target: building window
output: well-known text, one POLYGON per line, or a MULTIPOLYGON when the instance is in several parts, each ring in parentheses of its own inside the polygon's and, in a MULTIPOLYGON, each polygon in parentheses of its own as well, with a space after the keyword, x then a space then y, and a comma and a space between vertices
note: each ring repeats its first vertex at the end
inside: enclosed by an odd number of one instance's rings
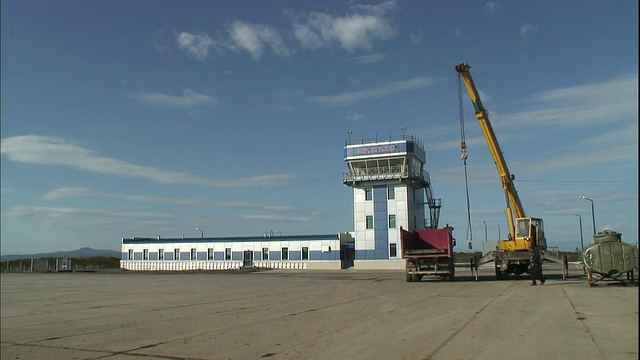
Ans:
POLYGON ((134 260, 134 258, 133 249, 129 249, 128 252, 128 260, 134 260))
POLYGON ((174 260, 180 260, 180 250, 178 249, 174 249, 174 260))
POLYGON ((389 228, 396 228, 396 215, 394 214, 390 215, 389 216, 389 228))
POLYGON ((372 188, 365 188, 365 200, 367 201, 371 201, 373 196, 372 188))
POLYGON ((302 247, 302 260, 308 260, 309 258, 309 252, 308 247, 302 247))
POLYGON ((367 215, 366 218, 366 229, 373 229, 373 216, 371 215, 367 215))
POLYGON ((397 257, 397 244, 393 243, 391 243, 389 244, 390 248, 390 257, 397 257))
POLYGON ((207 260, 213 260, 214 258, 214 249, 212 248, 208 248, 207 253, 207 260))
POLYGON ((143 260, 149 260, 149 250, 147 249, 143 249, 143 260))
POLYGON ((283 247, 281 253, 282 254, 281 259, 284 260, 288 260, 288 247, 283 247))
POLYGON ((393 186, 389 186, 388 189, 388 199, 395 199, 395 187, 393 186))
POLYGON ((269 260, 269 251, 267 247, 263 247, 265 248, 262 248, 262 260, 269 260))
POLYGON ((225 260, 231 260, 231 248, 225 248, 225 260))
POLYGON ((197 258, 197 253, 195 248, 192 248, 190 252, 190 260, 196 260, 197 258))
POLYGON ((164 260, 164 249, 159 249, 158 252, 158 260, 164 260))

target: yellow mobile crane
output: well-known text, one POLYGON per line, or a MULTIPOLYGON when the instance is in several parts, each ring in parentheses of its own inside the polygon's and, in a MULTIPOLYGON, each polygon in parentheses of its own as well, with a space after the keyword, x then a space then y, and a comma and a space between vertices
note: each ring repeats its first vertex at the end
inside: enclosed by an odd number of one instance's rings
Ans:
MULTIPOLYGON (((476 262, 476 266, 493 261, 495 262, 495 272, 498 279, 512 273, 516 275, 529 272, 529 257, 528 250, 530 245, 536 246, 541 250, 545 250, 547 246, 542 219, 526 215, 514 184, 515 176, 510 172, 488 117, 488 113, 482 104, 480 97, 470 73, 470 66, 466 63, 461 63, 454 68, 463 82, 467 90, 474 108, 475 114, 496 166, 504 190, 506 202, 506 213, 509 231, 507 240, 498 240, 496 251, 489 252, 476 262)), ((543 253, 544 258, 556 262, 561 261, 554 256, 543 253)), ((462 141, 461 145, 464 154, 467 145, 462 141)))

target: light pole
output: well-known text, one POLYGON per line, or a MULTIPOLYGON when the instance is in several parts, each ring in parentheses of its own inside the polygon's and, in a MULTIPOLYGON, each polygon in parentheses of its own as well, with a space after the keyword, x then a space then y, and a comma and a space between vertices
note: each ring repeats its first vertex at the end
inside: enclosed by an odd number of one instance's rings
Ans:
POLYGON ((502 239, 501 238, 500 231, 500 226, 501 225, 497 224, 498 234, 498 240, 502 239))
POLYGON ((487 226, 485 221, 483 221, 484 226, 485 242, 487 242, 487 226))
POLYGON ((594 204, 593 200, 582 195, 578 197, 586 200, 588 200, 591 204, 592 219, 593 231, 593 235, 596 235, 596 224, 595 217, 594 204))
POLYGON ((195 229, 201 232, 201 238, 203 238, 203 229, 202 231, 199 227, 195 227, 195 229))
POLYGON ((583 228, 582 224, 581 215, 577 213, 573 212, 571 212, 571 214, 579 217, 580 235, 581 250, 584 251, 583 236, 583 228))

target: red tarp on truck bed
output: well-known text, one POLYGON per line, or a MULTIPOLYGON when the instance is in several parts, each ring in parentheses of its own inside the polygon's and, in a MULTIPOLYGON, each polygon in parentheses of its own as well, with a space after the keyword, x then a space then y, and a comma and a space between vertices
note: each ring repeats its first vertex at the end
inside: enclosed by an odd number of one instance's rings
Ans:
POLYGON ((443 253, 448 255, 453 254, 452 233, 453 228, 449 227, 441 229, 431 229, 407 231, 401 229, 402 253, 403 257, 408 256, 415 257, 419 251, 416 250, 426 250, 421 253, 428 254, 428 250, 432 250, 434 254, 443 253))

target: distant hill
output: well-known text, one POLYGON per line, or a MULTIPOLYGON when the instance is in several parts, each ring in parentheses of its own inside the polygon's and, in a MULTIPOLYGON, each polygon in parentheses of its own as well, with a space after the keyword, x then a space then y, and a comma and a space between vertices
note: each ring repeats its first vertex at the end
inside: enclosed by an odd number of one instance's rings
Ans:
POLYGON ((52 258, 80 258, 103 257, 112 257, 121 258, 121 252, 113 250, 100 250, 87 247, 85 247, 71 251, 61 251, 49 253, 28 254, 22 255, 0 255, 0 262, 18 259, 29 259, 52 258))

